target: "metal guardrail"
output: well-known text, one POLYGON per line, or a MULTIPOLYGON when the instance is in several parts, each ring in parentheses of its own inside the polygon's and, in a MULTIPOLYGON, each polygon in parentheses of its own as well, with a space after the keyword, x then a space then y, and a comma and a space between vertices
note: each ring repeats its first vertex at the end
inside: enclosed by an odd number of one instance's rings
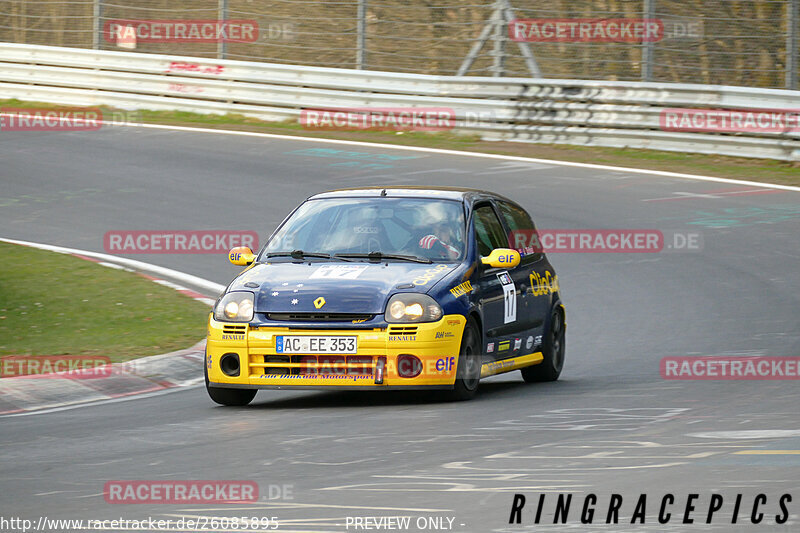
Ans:
POLYGON ((69 105, 110 106, 125 109, 177 110, 204 113, 237 113, 267 120, 297 120, 302 109, 393 107, 442 107, 454 110, 457 130, 480 133, 485 139, 616 147, 627 147, 800 161, 800 127, 733 133, 663 131, 660 117, 669 108, 747 110, 778 112, 798 112, 800 91, 704 85, 510 78, 490 78, 442 76, 322 68, 148 54, 0 43, 0 99, 12 98, 69 105))

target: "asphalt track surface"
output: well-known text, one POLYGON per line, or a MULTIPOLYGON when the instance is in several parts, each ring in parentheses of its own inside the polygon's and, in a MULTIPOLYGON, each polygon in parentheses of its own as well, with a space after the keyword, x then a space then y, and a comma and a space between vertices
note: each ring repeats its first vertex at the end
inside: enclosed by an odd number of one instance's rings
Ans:
MULTIPOLYGON (((5 133, 0 144, 0 226, 5 237, 103 252, 103 235, 108 230, 233 229, 258 231, 263 241, 291 208, 312 193, 333 188, 366 185, 434 184, 486 188, 514 198, 531 211, 539 228, 644 228, 700 234, 702 250, 648 254, 552 254, 567 311, 567 363, 560 382, 527 385, 516 372, 482 381, 480 396, 468 403, 447 403, 430 394, 261 391, 248 408, 222 408, 212 403, 201 386, 152 397, 0 420, 0 516, 30 518, 177 518, 183 516, 276 516, 282 531, 346 531, 347 517, 410 516, 413 532, 418 518, 451 517, 453 531, 797 531, 800 511, 800 422, 797 381, 678 381, 661 379, 658 362, 665 356, 704 355, 800 356, 800 193, 611 171, 286 140, 127 128, 96 132, 5 133), (194 479, 255 480, 263 501, 237 505, 110 505, 101 494, 106 480, 173 480, 194 479), (646 525, 605 525, 605 515, 612 492, 624 496, 619 520, 629 523, 639 494, 648 494, 646 525), (567 525, 552 525, 556 494, 575 494, 567 525), (596 523, 583 526, 578 519, 584 495, 598 495, 596 523), (749 525, 749 507, 758 492, 768 496, 763 524, 749 525), (656 521, 661 497, 674 493, 673 519, 665 526, 656 521), (528 496, 520 525, 508 525, 514 492, 528 496), (790 523, 777 526, 778 497, 793 494, 790 523), (699 494, 694 524, 681 524, 686 501, 691 493, 699 494), (725 497, 710 526, 704 524, 712 491, 725 497), (269 486, 290 485, 292 498, 270 499, 269 486), (738 525, 729 524, 738 493, 745 495, 738 525), (541 525, 533 522, 539 494, 547 494, 541 525)), ((225 284, 238 272, 222 255, 137 255, 132 257, 225 284)))

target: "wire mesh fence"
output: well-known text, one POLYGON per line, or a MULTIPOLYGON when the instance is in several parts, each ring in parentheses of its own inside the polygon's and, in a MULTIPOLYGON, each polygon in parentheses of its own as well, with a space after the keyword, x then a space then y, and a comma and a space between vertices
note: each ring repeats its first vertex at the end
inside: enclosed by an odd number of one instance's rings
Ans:
POLYGON ((482 3, 472 0, 0 0, 0 40, 9 42, 220 58, 304 65, 447 75, 452 74, 673 82, 797 88, 800 50, 798 0, 494 0, 482 3), (256 29, 247 34, 247 23, 256 29), (644 36, 635 32, 644 26, 644 36))

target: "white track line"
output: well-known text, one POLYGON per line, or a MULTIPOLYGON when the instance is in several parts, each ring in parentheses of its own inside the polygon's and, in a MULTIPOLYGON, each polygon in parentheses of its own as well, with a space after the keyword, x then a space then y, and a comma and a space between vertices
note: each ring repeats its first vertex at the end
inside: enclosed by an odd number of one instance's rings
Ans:
POLYGON ((91 401, 62 406, 58 406, 50 408, 0 415, 0 418, 7 418, 28 416, 46 414, 83 408, 130 401, 141 399, 149 398, 186 390, 204 385, 204 378, 198 378, 178 387, 173 387, 145 393, 113 398, 103 399, 95 401, 91 401))
POLYGON ((81 255, 124 266, 140 271, 170 278, 199 288, 215 296, 219 294, 225 289, 224 285, 218 284, 193 275, 163 267, 139 261, 96 252, 88 251, 32 242, 9 239, 0 237, 0 241, 61 253, 81 255))
POLYGON ((540 163, 555 165, 650 175, 663 177, 723 183, 800 192, 800 187, 751 181, 681 173, 593 164, 513 156, 411 146, 310 137, 204 128, 150 124, 122 124, 123 127, 137 127, 141 128, 230 135, 333 144, 400 150, 448 155, 512 161, 540 163))
MULTIPOLYGON (((379 143, 276 134, 207 128, 152 124, 113 123, 113 127, 129 127, 175 131, 231 135, 333 144, 390 149, 449 155, 481 158, 565 166, 650 175, 664 177, 752 186, 756 187, 800 192, 800 187, 717 177, 672 172, 563 161, 484 153, 379 143)), ((82 119, 58 117, 58 120, 67 120, 73 122, 82 122, 82 119)), ((0 113, 0 116, 12 116, 12 114, 0 113)))

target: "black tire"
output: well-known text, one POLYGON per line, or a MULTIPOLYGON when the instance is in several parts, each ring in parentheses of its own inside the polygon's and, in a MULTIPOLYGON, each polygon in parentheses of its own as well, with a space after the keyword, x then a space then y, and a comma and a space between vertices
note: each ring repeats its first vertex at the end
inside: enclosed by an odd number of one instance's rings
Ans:
POLYGON ((453 401, 462 401, 472 399, 476 394, 479 386, 481 367, 481 337, 477 326, 473 318, 468 318, 464 331, 456 371, 456 379, 453 390, 449 392, 449 399, 453 401))
POLYGON ((526 383, 556 381, 559 377, 563 367, 565 356, 565 323, 564 314, 561 306, 557 305, 552 310, 549 329, 546 338, 543 343, 543 361, 539 364, 521 369, 521 374, 526 383))
POLYGON ((214 387, 210 386, 208 375, 207 364, 204 360, 204 371, 205 383, 208 395, 215 403, 226 406, 244 406, 249 404, 253 399, 257 393, 257 389, 234 389, 214 387))

